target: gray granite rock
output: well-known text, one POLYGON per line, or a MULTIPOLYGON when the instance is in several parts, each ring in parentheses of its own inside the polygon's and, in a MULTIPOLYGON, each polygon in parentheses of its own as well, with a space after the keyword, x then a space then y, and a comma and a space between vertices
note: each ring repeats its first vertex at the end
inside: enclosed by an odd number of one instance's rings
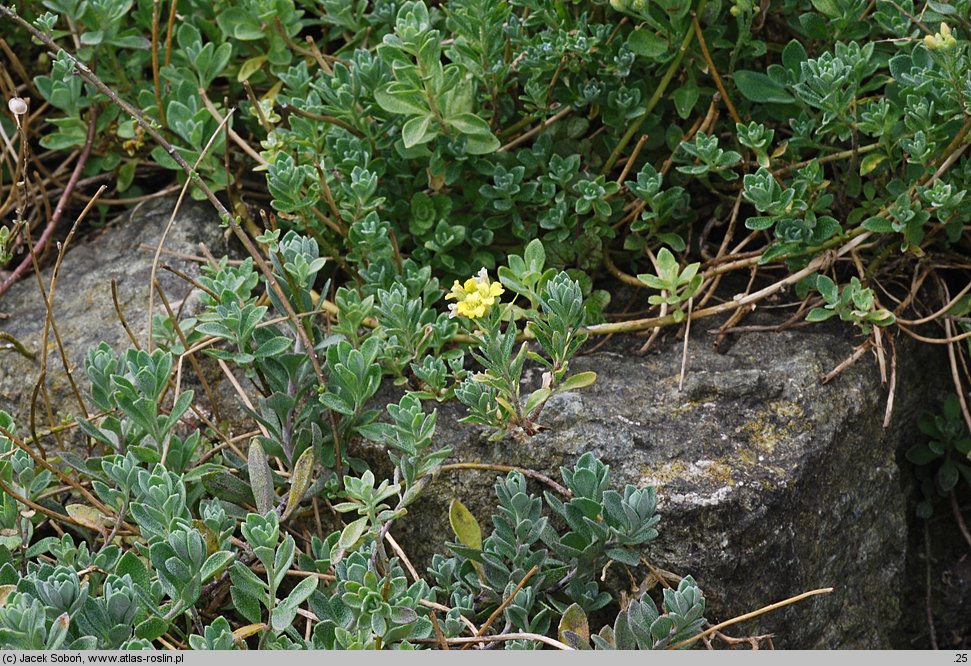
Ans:
MULTIPOLYGON (((168 198, 143 204, 121 223, 91 235, 68 249, 61 266, 54 301, 54 318, 69 361, 73 376, 83 394, 88 385, 83 366, 89 348, 104 340, 120 353, 131 345, 112 303, 111 280, 116 281, 119 304, 132 331, 142 345, 147 339, 148 317, 148 292, 154 251, 142 246, 157 247, 176 202, 168 198)), ((0 321, 0 329, 14 336, 37 356, 31 361, 9 348, 0 350, 0 408, 13 414, 21 432, 28 432, 32 397, 41 369, 41 349, 46 310, 36 279, 31 275, 12 287, 0 300, 0 309, 11 316, 0 321)), ((199 244, 204 243, 217 258, 231 251, 211 205, 186 200, 176 218, 163 246, 171 252, 200 256, 199 244)), ((48 341, 47 393, 56 423, 68 422, 81 411, 63 369, 62 361, 52 333, 48 341)), ((176 311, 193 288, 179 277, 160 268, 156 276, 172 308, 176 311)), ((200 264, 163 253, 159 262, 191 275, 198 275, 200 264)), ((50 424, 42 395, 38 394, 35 410, 36 429, 43 432, 50 424)), ((43 271, 44 285, 50 285, 51 269, 43 271)), ((163 312, 161 302, 155 297, 156 312, 163 312)))
MULTIPOLYGON (((895 645, 895 628, 906 600, 901 599, 907 543, 906 485, 894 455, 911 441, 916 416, 928 400, 927 373, 937 358, 932 350, 901 346, 893 424, 882 429, 886 393, 872 359, 864 359, 827 386, 819 378, 849 355, 854 342, 833 329, 743 336, 726 355, 717 354, 701 337, 690 346, 690 369, 682 392, 677 391, 682 351, 679 342, 648 358, 622 353, 597 353, 576 359, 575 370, 596 370, 599 379, 591 388, 551 398, 541 419, 548 428, 521 446, 511 441, 489 443, 482 432, 455 422, 462 414, 458 405, 439 406, 438 442, 455 450, 452 461, 481 462, 528 467, 558 480, 560 465, 572 465, 583 452, 592 451, 610 466, 613 487, 655 485, 659 488, 660 537, 644 551, 652 564, 683 575, 692 574, 707 593, 709 620, 722 621, 815 588, 833 587, 833 591, 733 628, 736 634, 776 633, 776 646, 795 648, 889 648, 895 645)), ((489 530, 495 472, 465 470, 443 474, 393 532, 410 555, 424 564, 452 538, 446 515, 450 499, 459 498, 489 530)), ((615 591, 628 585, 617 577, 615 591)))

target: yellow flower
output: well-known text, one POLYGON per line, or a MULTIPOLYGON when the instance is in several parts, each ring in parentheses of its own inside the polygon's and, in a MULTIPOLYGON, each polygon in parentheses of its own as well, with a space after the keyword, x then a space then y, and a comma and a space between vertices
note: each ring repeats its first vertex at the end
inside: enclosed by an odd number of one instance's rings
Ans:
POLYGON ((499 296, 504 293, 504 289, 500 283, 490 281, 486 269, 482 268, 477 276, 468 279, 461 285, 457 279, 445 299, 456 299, 456 303, 449 304, 450 317, 462 316, 472 319, 483 317, 496 302, 499 296))
POLYGON ((933 35, 925 35, 924 40, 925 46, 930 50, 946 50, 952 48, 956 45, 957 41, 953 35, 949 27, 946 23, 941 23, 939 32, 933 35))

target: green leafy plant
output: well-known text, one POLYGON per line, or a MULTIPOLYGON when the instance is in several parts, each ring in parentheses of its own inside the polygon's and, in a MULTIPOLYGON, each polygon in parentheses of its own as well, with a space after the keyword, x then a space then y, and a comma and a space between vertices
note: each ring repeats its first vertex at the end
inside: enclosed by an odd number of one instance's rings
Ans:
POLYGON ((666 248, 662 248, 657 254, 657 275, 641 274, 637 276, 639 280, 651 288, 661 291, 661 295, 653 295, 648 299, 652 304, 675 305, 672 313, 676 321, 682 321, 686 315, 685 311, 681 308, 681 304, 690 300, 700 289, 703 279, 698 273, 701 263, 693 263, 681 269, 674 255, 666 248))
POLYGON ((557 391, 568 391, 590 385, 597 379, 594 372, 583 372, 567 377, 569 361, 586 339, 586 334, 580 329, 583 318, 582 295, 578 284, 563 272, 546 280, 540 296, 533 291, 532 283, 540 280, 536 269, 543 265, 538 253, 533 259, 534 270, 527 272, 525 263, 505 274, 509 283, 539 299, 540 312, 527 326, 546 356, 530 351, 525 341, 516 349, 517 327, 512 323, 502 330, 503 310, 496 307, 498 296, 504 291, 500 285, 490 282, 484 272, 460 286, 457 280, 449 297, 456 298, 453 313, 469 318, 478 328, 476 337, 477 347, 470 348, 470 355, 486 369, 467 378, 456 388, 455 396, 470 409, 465 421, 496 428, 492 439, 501 439, 509 431, 522 440, 538 431, 537 420, 547 400, 557 391), (543 375, 543 385, 524 397, 521 393, 522 374, 526 358, 534 358, 550 370, 543 375))
POLYGON ((946 495, 954 491, 962 478, 967 483, 971 483, 971 466, 968 462, 971 451, 971 436, 961 415, 961 408, 958 396, 952 394, 946 398, 940 414, 924 414, 919 421, 920 431, 930 439, 908 448, 906 458, 918 467, 924 499, 918 504, 917 511, 919 516, 926 519, 932 515, 934 500, 940 495, 946 495))
POLYGON ((622 650, 645 650, 662 649, 684 643, 696 634, 704 624, 705 600, 692 577, 687 576, 681 580, 676 589, 668 588, 664 591, 661 611, 649 596, 632 600, 627 607, 619 613, 613 626, 605 625, 598 634, 590 635, 587 618, 582 608, 574 604, 564 612, 559 628, 561 639, 575 649, 591 649, 590 640, 597 649, 622 650))
MULTIPOLYGON (((595 611, 610 603, 610 596, 601 590, 593 574, 610 559, 636 566, 640 562, 637 550, 657 537, 654 489, 627 486, 622 494, 609 488, 609 469, 590 454, 583 454, 573 469, 561 468, 562 479, 572 495, 565 503, 547 491, 544 503, 569 526, 562 534, 553 528, 543 510, 543 499, 528 493, 523 475, 515 471, 495 483, 499 510, 492 518, 494 532, 483 540, 478 521, 460 504, 453 504, 451 518, 459 542, 449 545, 455 557, 435 556, 430 572, 436 581, 435 591, 446 593, 455 607, 474 608, 484 601, 486 609, 504 599, 513 598, 503 611, 507 626, 523 632, 546 633, 555 612, 567 618, 573 614, 595 611)), ((699 626, 700 613, 680 625, 678 631, 686 634, 699 626)), ((691 603, 698 604, 701 596, 695 587, 691 603)))
POLYGON ((851 282, 840 290, 832 280, 824 275, 817 275, 815 284, 826 304, 822 307, 813 308, 807 315, 807 321, 824 321, 837 315, 844 321, 851 321, 860 327, 864 333, 869 333, 872 324, 881 327, 892 325, 895 319, 892 313, 884 309, 876 309, 872 290, 863 287, 858 278, 851 278, 851 282))
POLYGON ((290 628, 296 616, 297 610, 316 589, 318 581, 313 577, 306 578, 296 585, 282 601, 277 600, 277 593, 293 562, 296 546, 292 536, 286 533, 281 541, 277 514, 271 511, 265 515, 249 514, 240 529, 253 554, 265 569, 265 580, 259 578, 249 569, 238 561, 233 564, 231 576, 232 584, 231 592, 235 607, 245 619, 254 624, 259 624, 262 616, 261 607, 265 608, 268 619, 261 633, 261 641, 270 633, 279 634, 290 628))

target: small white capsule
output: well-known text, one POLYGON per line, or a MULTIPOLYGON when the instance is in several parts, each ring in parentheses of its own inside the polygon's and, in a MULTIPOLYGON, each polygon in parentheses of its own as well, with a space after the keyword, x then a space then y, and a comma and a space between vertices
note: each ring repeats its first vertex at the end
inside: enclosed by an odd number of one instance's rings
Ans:
POLYGON ((20 97, 13 97, 8 100, 8 108, 13 115, 18 116, 26 115, 28 109, 27 103, 20 97))

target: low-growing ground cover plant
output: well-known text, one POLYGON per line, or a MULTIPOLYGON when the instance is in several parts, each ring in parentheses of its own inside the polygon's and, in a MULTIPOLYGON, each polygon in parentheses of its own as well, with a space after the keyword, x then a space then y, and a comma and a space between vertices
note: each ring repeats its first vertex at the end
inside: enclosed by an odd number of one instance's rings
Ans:
POLYGON ((967 471, 969 308, 970 123, 969 0, 786 0, 776 5, 715 1, 452 0, 448 2, 339 0, 151 1, 145 0, 47 0, 0 7, 5 27, 0 88, 9 101, 0 153, 0 262, 11 267, 0 294, 42 257, 74 197, 90 202, 78 219, 179 189, 210 201, 250 255, 242 264, 215 259, 193 283, 202 306, 191 318, 157 313, 147 338, 123 354, 99 345, 87 355, 90 415, 76 424, 99 454, 83 459, 67 450, 53 466, 37 438, 3 417, 0 636, 20 647, 411 647, 459 640, 510 647, 671 647, 696 636, 703 626, 704 600, 690 576, 664 592, 660 606, 646 596, 618 610, 617 620, 591 636, 587 615, 609 605, 597 578, 609 561, 641 568, 641 548, 656 536, 652 489, 610 489, 607 467, 586 454, 542 497, 530 492, 520 471, 498 478, 491 536, 459 503, 452 510, 457 542, 421 576, 394 546, 392 529, 448 457, 434 445, 435 402, 457 398, 473 422, 510 446, 529 446, 550 396, 595 382, 594 373, 571 373, 570 360, 590 336, 644 330, 648 347, 666 326, 686 337, 692 321, 722 315, 717 341, 745 330, 744 318, 758 305, 789 313, 778 329, 838 318, 855 328, 860 345, 827 380, 872 351, 888 384, 887 424, 894 400, 896 339, 903 335, 949 348, 955 394, 907 456, 925 469, 927 497, 951 493, 967 471), (254 430, 241 439, 228 435, 209 390, 187 391, 174 367, 207 355, 234 379, 254 430), (638 315, 611 317, 605 276, 642 292, 638 315), (395 474, 381 479, 350 451, 361 438, 386 446, 395 474), (371 401, 384 381, 401 387, 404 396, 381 412, 371 401), (327 533, 317 518, 326 502, 343 526, 327 533), (522 382, 527 362, 543 369, 539 387, 522 382), (314 537, 304 541, 296 526, 312 521, 314 537))

